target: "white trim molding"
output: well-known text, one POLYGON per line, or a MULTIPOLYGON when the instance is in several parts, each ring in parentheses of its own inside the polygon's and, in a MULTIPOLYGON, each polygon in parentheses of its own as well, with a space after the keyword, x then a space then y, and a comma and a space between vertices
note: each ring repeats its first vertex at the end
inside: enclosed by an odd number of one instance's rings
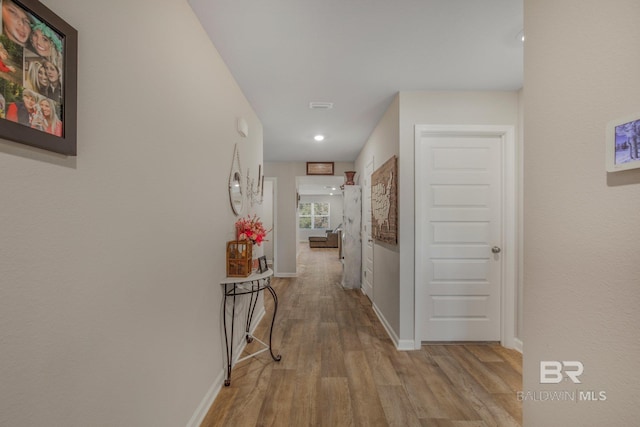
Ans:
POLYGON ((185 427, 199 427, 202 423, 217 396, 221 390, 224 382, 226 370, 222 369, 217 376, 213 383, 196 409, 193 415, 185 427))
POLYGON ((386 319, 378 308, 374 303, 372 307, 375 313, 385 329, 390 338, 396 347, 397 350, 402 351, 411 351, 415 349, 415 344, 413 340, 400 340, 393 330, 393 328, 389 324, 386 319))
POLYGON ((276 273, 275 272, 274 277, 283 278, 293 278, 297 277, 297 273, 276 273))
MULTIPOLYGON (((504 237, 502 251, 504 258, 502 275, 501 302, 501 343, 504 347, 513 348, 518 348, 516 336, 517 302, 517 269, 519 256, 518 221, 518 176, 516 172, 516 166, 518 162, 515 133, 515 126, 511 125, 415 125, 415 137, 414 142, 415 158, 415 188, 420 188, 423 176, 422 171, 421 158, 422 148, 420 142, 424 136, 459 135, 485 135, 501 138, 504 156, 502 165, 504 173, 502 178, 503 200, 502 212, 504 237)), ((421 265, 423 257, 423 246, 420 238, 423 234, 423 225, 421 221, 415 221, 415 245, 414 249, 415 263, 415 320, 414 337, 416 349, 421 348, 422 326, 423 300, 419 298, 425 285, 421 265)), ((420 192, 415 191, 415 218, 420 218, 423 202, 420 192)))

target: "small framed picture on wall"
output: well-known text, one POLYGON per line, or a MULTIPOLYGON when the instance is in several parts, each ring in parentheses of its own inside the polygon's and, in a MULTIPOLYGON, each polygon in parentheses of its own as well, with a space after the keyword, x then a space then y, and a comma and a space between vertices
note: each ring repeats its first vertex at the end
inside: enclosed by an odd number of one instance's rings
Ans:
POLYGON ((307 172, 306 170, 307 175, 334 175, 334 162, 307 162, 307 172))
POLYGON ((609 172, 616 172, 636 168, 640 168, 640 112, 632 115, 627 116, 608 122, 606 130, 606 170, 609 172))

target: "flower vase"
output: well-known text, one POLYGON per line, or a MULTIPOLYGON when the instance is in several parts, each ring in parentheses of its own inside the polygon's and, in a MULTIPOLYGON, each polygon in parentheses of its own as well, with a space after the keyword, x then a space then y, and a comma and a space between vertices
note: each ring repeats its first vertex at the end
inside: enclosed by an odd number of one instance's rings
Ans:
POLYGON ((345 185, 355 185, 354 179, 356 172, 357 171, 345 171, 346 179, 345 185))

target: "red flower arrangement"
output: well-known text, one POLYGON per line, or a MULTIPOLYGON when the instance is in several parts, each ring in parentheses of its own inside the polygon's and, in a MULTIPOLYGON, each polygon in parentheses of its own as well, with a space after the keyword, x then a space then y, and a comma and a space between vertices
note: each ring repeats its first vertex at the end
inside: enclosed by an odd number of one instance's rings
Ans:
POLYGON ((237 235, 237 240, 249 240, 254 244, 260 246, 263 241, 265 241, 266 234, 271 230, 266 230, 259 218, 254 214, 253 217, 249 216, 240 219, 235 223, 237 235))

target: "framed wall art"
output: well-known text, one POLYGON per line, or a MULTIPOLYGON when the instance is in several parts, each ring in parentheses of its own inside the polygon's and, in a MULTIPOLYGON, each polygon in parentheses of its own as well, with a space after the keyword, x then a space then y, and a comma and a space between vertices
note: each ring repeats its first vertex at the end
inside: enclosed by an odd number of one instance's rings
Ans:
POLYGON ((640 112, 632 115, 627 116, 608 122, 606 129, 606 170, 609 172, 616 172, 636 168, 640 168, 640 112))
POLYGON ((334 162, 307 162, 307 168, 306 175, 334 175, 334 162))
POLYGON ((0 138, 71 156, 76 156, 77 124, 77 58, 78 40, 77 31, 39 1, 33 0, 1 0, 2 15, 0 41, 0 138))
POLYGON ((372 214, 371 233, 374 240, 394 245, 397 245, 398 214, 397 209, 397 182, 398 178, 397 167, 397 157, 393 156, 376 170, 373 173, 371 177, 371 194, 372 214))

